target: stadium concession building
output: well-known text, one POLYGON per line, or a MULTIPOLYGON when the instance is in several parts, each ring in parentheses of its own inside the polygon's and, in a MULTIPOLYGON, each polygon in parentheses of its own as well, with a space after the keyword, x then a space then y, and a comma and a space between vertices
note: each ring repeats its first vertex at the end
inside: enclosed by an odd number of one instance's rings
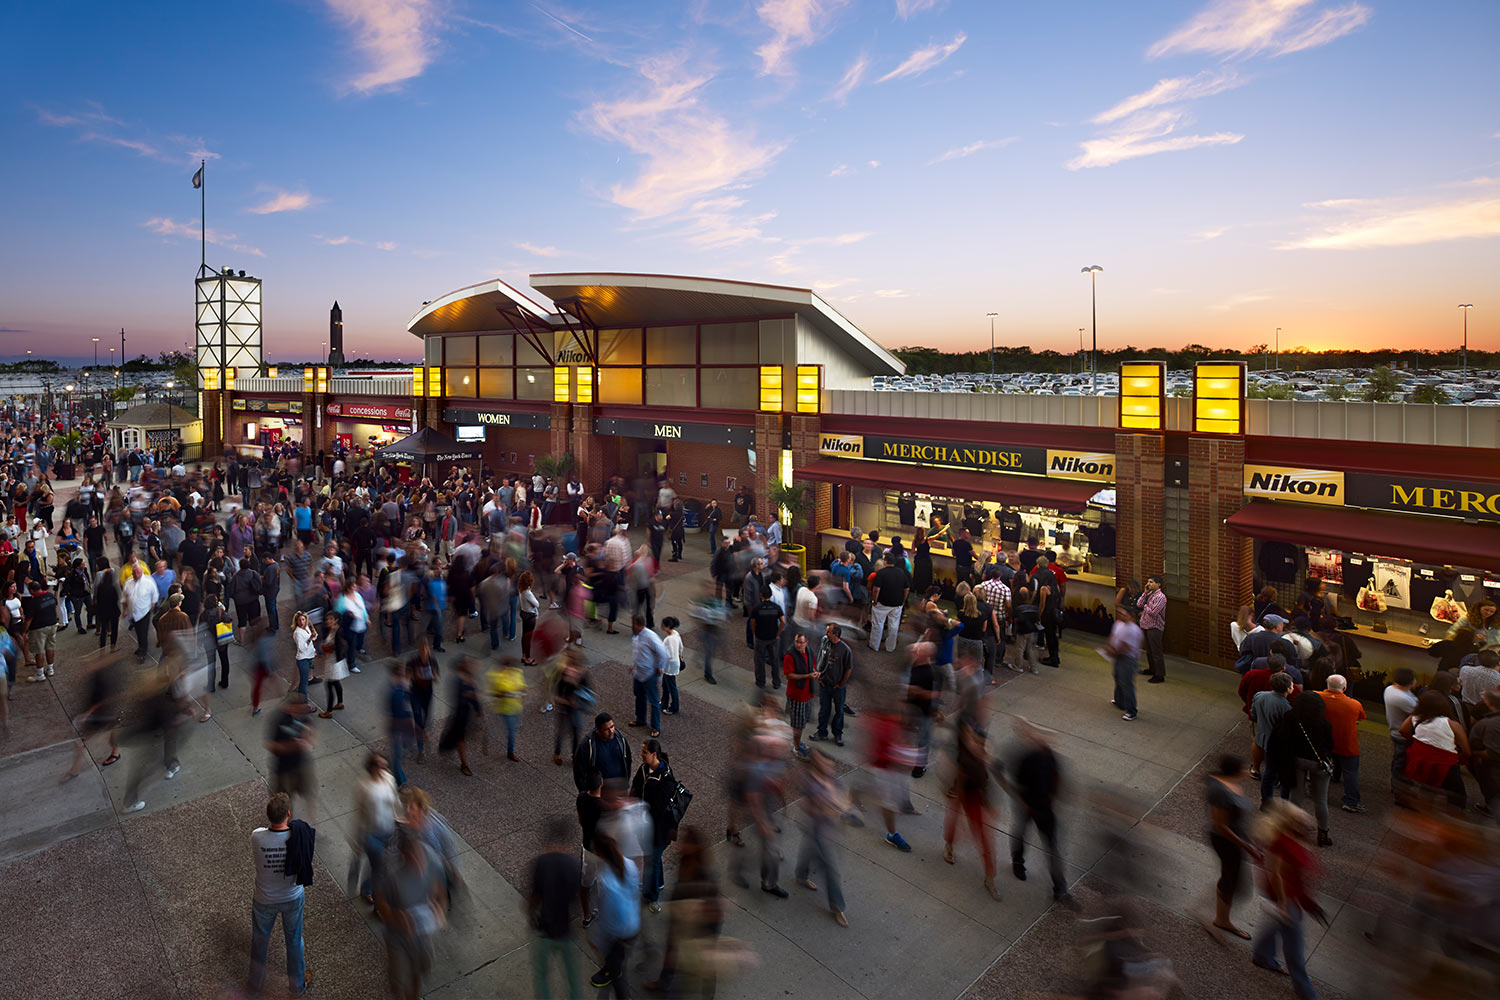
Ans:
MULTIPOLYGON (((977 546, 1014 548, 1037 536, 1069 571, 1068 620, 1074 628, 1107 629, 1117 587, 1159 573, 1170 598, 1166 648, 1205 663, 1233 662, 1229 625, 1259 587, 1270 584, 1289 608, 1309 574, 1319 575, 1345 617, 1363 672, 1389 672, 1404 664, 1430 675, 1429 645, 1450 629, 1432 613, 1448 592, 1465 608, 1500 593, 1500 408, 1245 399, 1245 369, 1238 363, 1200 362, 1192 398, 1167 398, 1162 365, 1122 364, 1119 397, 871 391, 871 376, 902 372, 902 364, 811 290, 727 280, 629 273, 545 273, 530 277, 536 299, 495 279, 450 292, 424 305, 407 326, 422 342, 424 361, 406 386, 416 422, 482 445, 486 465, 497 474, 530 473, 535 456, 573 454, 584 487, 596 492, 611 478, 665 477, 683 498, 730 507, 738 486, 747 485, 763 520, 774 480, 814 484, 817 508, 805 540, 812 565, 857 527, 910 544, 914 531, 968 528, 977 546)), ((937 575, 952 574, 951 550, 932 544, 937 575)), ((306 399, 313 410, 341 403, 337 378, 325 399, 306 399)), ((311 450, 333 443, 325 425, 311 450)))

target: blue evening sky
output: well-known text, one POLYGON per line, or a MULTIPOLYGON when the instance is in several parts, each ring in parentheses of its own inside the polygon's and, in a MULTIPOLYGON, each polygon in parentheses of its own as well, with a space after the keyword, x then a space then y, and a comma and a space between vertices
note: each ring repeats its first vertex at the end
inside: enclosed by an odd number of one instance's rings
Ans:
POLYGON ((1085 265, 1099 264, 1100 344, 1250 346, 1283 327, 1282 346, 1424 346, 1458 341, 1461 302, 1471 302, 1470 343, 1500 350, 1500 301, 1492 300, 1500 232, 1500 3, 1371 0, 1193 0, 1189 2, 976 3, 959 0, 778 0, 567 4, 460 0, 271 0, 250 4, 64 2, 8 5, 0 23, 5 241, 0 246, 0 355, 90 356, 90 338, 129 329, 131 352, 180 347, 190 339, 200 202, 188 179, 206 157, 210 265, 240 267, 265 279, 267 358, 310 359, 338 298, 352 354, 413 358, 405 323, 424 300, 495 275, 523 288, 532 271, 609 270, 698 274, 812 287, 883 344, 973 348, 987 341, 992 310, 1001 342, 1070 349, 1090 317, 1085 265))

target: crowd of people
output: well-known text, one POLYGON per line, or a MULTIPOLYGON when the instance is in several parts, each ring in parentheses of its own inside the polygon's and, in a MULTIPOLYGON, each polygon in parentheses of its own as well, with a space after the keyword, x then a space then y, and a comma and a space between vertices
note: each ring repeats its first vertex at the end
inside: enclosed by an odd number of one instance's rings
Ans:
MULTIPOLYGON (((746 642, 756 687, 730 735, 729 820, 721 852, 730 883, 784 900, 782 807, 795 801, 801 817, 793 883, 823 897, 835 925, 851 926, 834 829, 871 827, 896 852, 913 850, 898 825, 915 812, 913 782, 944 804, 943 861, 961 865, 959 827, 967 828, 988 897, 1001 899, 993 826, 1008 797, 1012 877, 1027 880, 1025 835, 1033 825, 1045 846, 1054 901, 1076 908, 1065 877, 1058 820, 1072 784, 1051 732, 1023 719, 1003 747, 986 698, 999 672, 1062 666, 1064 562, 1035 542, 994 559, 972 551, 954 580, 935 580, 923 535, 910 547, 860 532, 808 573, 783 550, 783 528, 772 516, 761 522, 744 490, 725 513, 713 502, 700 512, 709 554, 708 575, 680 607, 662 600, 660 563, 683 558, 688 510, 666 481, 650 496, 614 480, 595 498, 571 477, 476 475, 455 467, 432 477, 398 475, 388 466, 286 454, 271 462, 230 457, 208 465, 131 463, 128 455, 86 474, 59 527, 36 461, 16 485, 43 529, 6 577, 6 659, 41 684, 53 676, 57 627, 98 635, 72 775, 95 737, 108 737, 107 767, 131 755, 125 811, 141 811, 156 764, 140 747, 142 735, 162 735, 164 781, 180 773, 180 726, 214 718, 213 696, 237 680, 230 654, 250 674, 252 716, 269 709, 270 792, 265 825, 251 834, 255 871, 251 986, 263 983, 269 935, 281 918, 292 991, 306 989, 301 923, 318 807, 312 764, 318 724, 343 712, 347 685, 372 684, 385 719, 389 752, 370 754, 352 794, 350 891, 368 904, 384 931, 393 992, 417 997, 459 890, 453 832, 406 768, 434 754, 472 777, 470 747, 505 732, 507 762, 521 762, 519 733, 527 714, 552 717, 552 765, 573 767, 574 816, 549 822, 528 890, 538 996, 559 964, 569 995, 580 995, 569 939, 577 915, 600 959, 589 985, 628 997, 643 920, 668 908, 667 945, 651 990, 702 996, 747 960, 747 950, 723 936, 727 910, 709 833, 689 821, 692 793, 672 770, 673 716, 693 711, 679 690, 690 657, 709 685, 729 643, 746 642), (629 626, 630 705, 607 705, 584 650, 629 626), (820 743, 844 746, 856 718, 867 767, 846 787, 820 743), (453 712, 436 732, 432 706, 439 685, 449 685, 453 712), (294 671, 278 669, 284 595, 294 671), (121 617, 137 663, 116 656, 121 617), (666 856, 675 848, 677 879, 668 892, 666 856), (693 621, 693 650, 683 644, 683 618, 693 621)), ((1344 780, 1345 809, 1360 811, 1355 702, 1336 671, 1292 680, 1303 651, 1278 635, 1278 615, 1265 613, 1246 626, 1245 707, 1254 724, 1252 764, 1226 758, 1210 782, 1211 840, 1225 867, 1214 930, 1244 936, 1229 914, 1245 859, 1261 861, 1276 914, 1255 944, 1254 962, 1271 968, 1279 940, 1298 995, 1312 995, 1300 958, 1300 914, 1315 915, 1299 796, 1311 790, 1318 844, 1329 843, 1326 790, 1335 773, 1344 780), (1267 804, 1255 833, 1241 785, 1252 772, 1267 804)), ((1500 738, 1479 716, 1495 709, 1494 656, 1481 650, 1444 696, 1436 682, 1391 722, 1402 782, 1446 788, 1461 754, 1500 738)), ((1166 681, 1160 641, 1167 608, 1160 578, 1119 593, 1114 628, 1099 651, 1113 664, 1113 702, 1128 722, 1138 718, 1135 677, 1166 681)), ((1163 981, 1159 964, 1134 975, 1122 962, 1100 996, 1163 981)))

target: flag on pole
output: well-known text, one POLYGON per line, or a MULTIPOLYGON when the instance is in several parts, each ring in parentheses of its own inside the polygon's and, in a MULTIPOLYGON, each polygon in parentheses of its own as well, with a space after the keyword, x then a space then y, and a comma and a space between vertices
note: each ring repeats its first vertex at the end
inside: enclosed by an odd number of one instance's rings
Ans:
POLYGON ((201 188, 203 183, 204 168, 200 166, 199 170, 195 172, 192 178, 192 184, 195 189, 201 188))

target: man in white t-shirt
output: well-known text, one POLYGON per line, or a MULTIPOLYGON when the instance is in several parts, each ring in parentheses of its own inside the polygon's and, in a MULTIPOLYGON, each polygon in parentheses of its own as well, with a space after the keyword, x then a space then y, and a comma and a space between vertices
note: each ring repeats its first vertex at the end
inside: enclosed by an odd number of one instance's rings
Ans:
POLYGON ((252 860, 255 866, 255 879, 252 906, 252 942, 249 984, 253 992, 259 993, 264 985, 266 959, 270 936, 279 914, 281 919, 287 954, 287 968, 290 994, 300 997, 306 990, 304 943, 302 931, 304 887, 297 882, 295 875, 284 872, 290 837, 291 810, 289 798, 284 794, 275 794, 267 803, 266 811, 269 827, 256 828, 251 835, 252 860))

